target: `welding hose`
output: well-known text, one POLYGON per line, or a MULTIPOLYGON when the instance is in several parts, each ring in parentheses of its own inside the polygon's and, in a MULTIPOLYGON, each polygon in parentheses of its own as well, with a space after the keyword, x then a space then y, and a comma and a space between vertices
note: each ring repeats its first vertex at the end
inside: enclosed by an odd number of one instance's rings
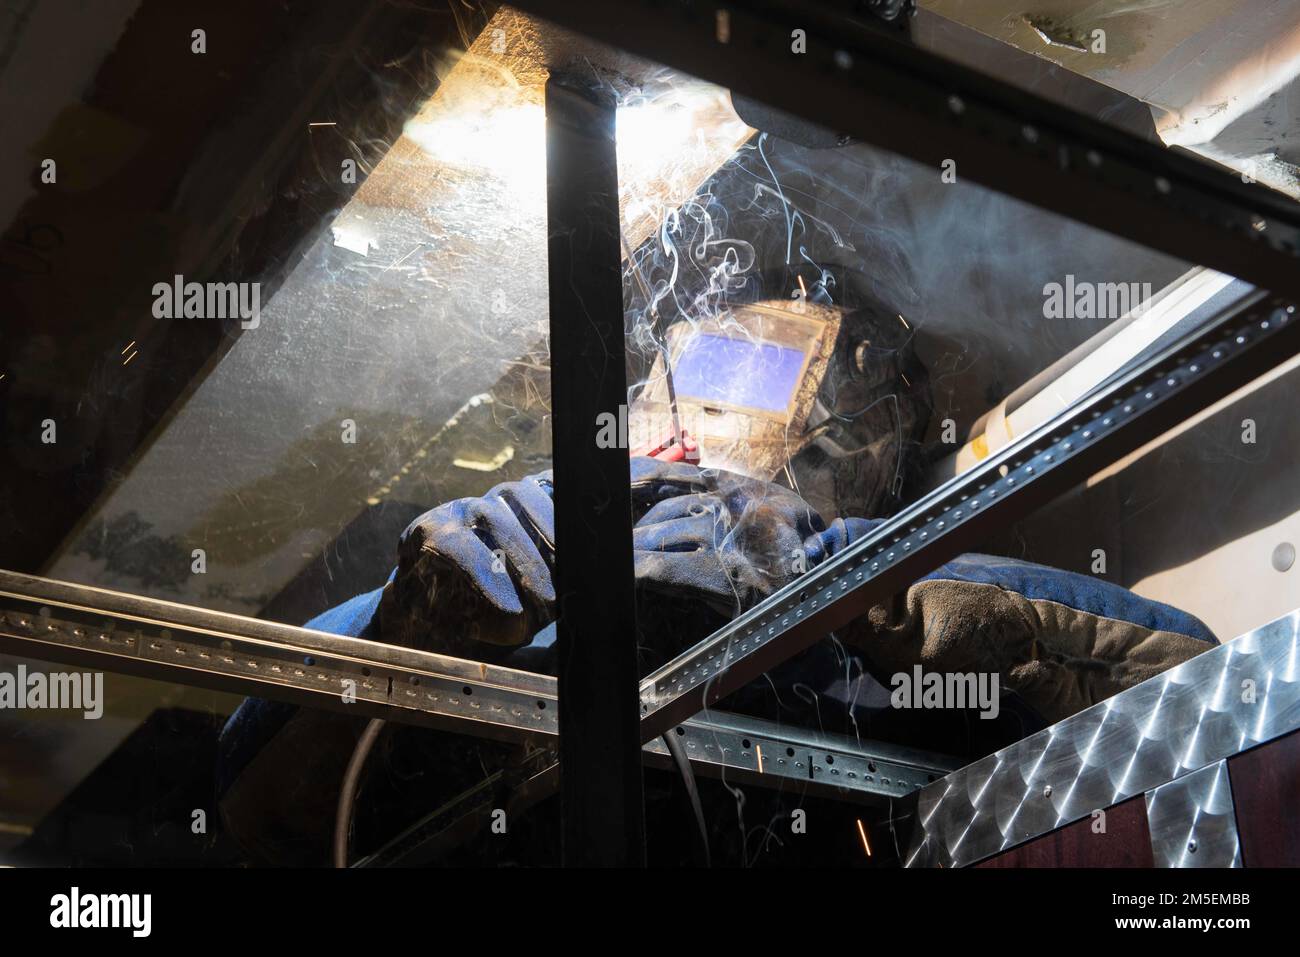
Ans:
POLYGON ((385 723, 383 719, 376 718, 369 721, 355 746, 344 775, 338 803, 333 839, 333 863, 336 868, 348 867, 350 836, 352 824, 353 808, 361 774, 367 759, 385 723))
MULTIPOLYGON (((333 839, 333 863, 336 868, 348 867, 350 836, 355 801, 362 770, 386 722, 381 719, 371 719, 354 748, 344 775, 338 803, 333 839)), ((704 865, 711 867, 711 852, 706 823, 693 770, 685 750, 675 733, 671 731, 661 736, 683 780, 698 830, 704 865)))
POLYGON ((711 853, 707 828, 693 770, 686 752, 674 729, 664 734, 662 739, 674 761, 684 783, 699 833, 704 865, 711 868, 711 853))

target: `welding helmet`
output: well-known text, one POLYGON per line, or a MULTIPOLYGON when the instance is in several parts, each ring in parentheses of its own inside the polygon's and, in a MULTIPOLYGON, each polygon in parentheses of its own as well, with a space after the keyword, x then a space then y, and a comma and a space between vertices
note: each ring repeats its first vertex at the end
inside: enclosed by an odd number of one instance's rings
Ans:
POLYGON ((821 269, 814 283, 789 283, 785 277, 756 279, 752 288, 792 288, 792 298, 744 300, 743 292, 705 318, 680 317, 663 332, 663 345, 628 412, 629 444, 635 454, 656 454, 790 485, 824 515, 875 516, 890 511, 900 495, 930 412, 928 378, 912 347, 913 329, 904 317, 872 299, 857 281, 846 287, 845 276, 821 269))

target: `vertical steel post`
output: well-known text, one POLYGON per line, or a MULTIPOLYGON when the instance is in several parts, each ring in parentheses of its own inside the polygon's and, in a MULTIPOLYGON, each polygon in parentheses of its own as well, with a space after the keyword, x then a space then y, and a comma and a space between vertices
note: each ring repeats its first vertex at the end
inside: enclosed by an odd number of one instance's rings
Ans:
POLYGON ((563 860, 567 866, 637 866, 645 864, 644 818, 633 580, 631 500, 628 451, 621 442, 598 447, 598 417, 608 413, 621 423, 620 406, 627 402, 614 101, 588 86, 553 75, 546 89, 548 241, 555 506, 559 734, 563 860))

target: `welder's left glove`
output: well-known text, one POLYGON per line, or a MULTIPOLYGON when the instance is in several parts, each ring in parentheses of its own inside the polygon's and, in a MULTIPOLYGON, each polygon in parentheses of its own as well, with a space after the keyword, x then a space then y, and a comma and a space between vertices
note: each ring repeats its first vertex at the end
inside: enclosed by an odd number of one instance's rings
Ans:
MULTIPOLYGON (((915 666, 938 674, 997 674, 1001 690, 1014 693, 1047 722, 1058 721, 1197 655, 1217 642, 1212 632, 1192 615, 1095 577, 998 556, 968 553, 954 559, 917 581, 888 602, 873 608, 840 634, 845 644, 861 653, 877 680, 889 687, 894 675, 909 675, 915 666)), ((876 522, 852 518, 838 520, 807 543, 810 564, 817 564, 868 534, 876 522)))
POLYGON ((809 567, 804 541, 827 528, 820 515, 794 492, 779 486, 716 469, 697 470, 699 490, 666 498, 648 510, 633 530, 635 570, 639 590, 662 593, 665 601, 703 601, 728 618, 746 610, 799 576, 809 567))

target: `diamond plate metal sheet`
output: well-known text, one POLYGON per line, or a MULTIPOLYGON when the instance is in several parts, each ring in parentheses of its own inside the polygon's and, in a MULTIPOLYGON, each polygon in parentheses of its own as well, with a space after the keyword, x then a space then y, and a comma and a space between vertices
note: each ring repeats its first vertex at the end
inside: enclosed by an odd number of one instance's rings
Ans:
POLYGON ((1234 639, 927 786, 918 793, 917 829, 905 860, 906 866, 962 866, 971 864, 1123 800, 1143 793, 1300 727, 1300 614, 1299 610, 1234 639))
POLYGON ((1174 868, 1206 868, 1241 867, 1241 851, 1236 827, 1235 808, 1226 761, 1221 760, 1147 792, 1146 803, 1155 866, 1174 868))

